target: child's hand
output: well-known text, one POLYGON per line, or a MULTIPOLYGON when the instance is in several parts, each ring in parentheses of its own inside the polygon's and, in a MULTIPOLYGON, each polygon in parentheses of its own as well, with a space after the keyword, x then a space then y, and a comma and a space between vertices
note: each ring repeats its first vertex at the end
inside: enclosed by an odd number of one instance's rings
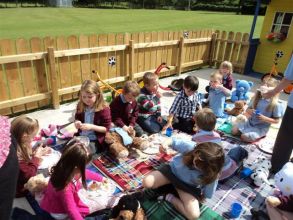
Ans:
POLYGON ((83 123, 80 128, 80 129, 85 131, 92 130, 92 124, 83 123))
POLYGON ((81 121, 75 121, 74 123, 76 128, 79 129, 80 129, 82 124, 81 121))
POLYGON ((257 116, 258 120, 262 121, 263 122, 267 122, 267 117, 261 114, 258 114, 257 116))
POLYGON ((38 147, 34 152, 34 156, 38 158, 42 158, 41 157, 46 155, 50 153, 51 152, 51 148, 49 147, 38 147))
POLYGON ((157 90, 158 91, 154 94, 159 98, 163 97, 162 96, 161 93, 157 90))
POLYGON ((276 207, 280 205, 281 203, 281 201, 279 200, 280 199, 274 196, 270 196, 266 198, 268 199, 267 200, 270 205, 274 207, 276 207))
POLYGON ((129 127, 125 125, 121 128, 125 131, 128 132, 129 132, 129 127))
POLYGON ((162 154, 166 154, 167 152, 167 147, 163 145, 160 145, 159 148, 159 152, 162 154))
POLYGON ((162 123, 162 117, 160 115, 157 119, 158 122, 161 123, 162 123))
POLYGON ((167 128, 172 128, 173 130, 172 124, 168 123, 162 128, 162 130, 163 132, 167 130, 167 128))

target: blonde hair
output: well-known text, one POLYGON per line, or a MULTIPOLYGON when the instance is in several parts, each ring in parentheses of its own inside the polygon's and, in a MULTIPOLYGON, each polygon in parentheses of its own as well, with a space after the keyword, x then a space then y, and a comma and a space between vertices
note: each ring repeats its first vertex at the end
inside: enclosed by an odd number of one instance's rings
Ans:
POLYGON ((86 92, 87 93, 96 95, 96 100, 94 104, 94 108, 96 112, 100 111, 106 107, 107 107, 107 103, 104 100, 103 95, 99 86, 95 81, 91 80, 86 80, 82 83, 79 96, 79 101, 77 105, 77 112, 80 113, 85 111, 86 105, 83 103, 82 98, 82 92, 86 92))
POLYGON ((140 93, 140 88, 137 82, 135 81, 127 81, 124 86, 123 89, 123 94, 129 94, 129 93, 133 95, 134 96, 138 96, 140 93))
POLYGON ((35 131, 39 129, 39 125, 38 120, 29 117, 25 115, 21 115, 23 116, 16 117, 11 123, 11 133, 14 138, 15 138, 18 145, 17 150, 17 155, 19 159, 22 159, 28 162, 31 160, 32 152, 32 148, 29 143, 29 145, 23 142, 23 137, 25 134, 29 135, 33 133, 35 131))
POLYGON ((223 78, 223 76, 219 73, 221 72, 216 71, 212 73, 210 77, 212 79, 217 80, 221 82, 222 82, 223 78))
MULTIPOLYGON (((279 99, 279 93, 272 97, 270 102, 266 109, 269 112, 274 110, 275 106, 276 106, 279 99)), ((255 110, 257 106, 260 99, 262 98, 261 91, 258 91, 258 89, 252 99, 252 106, 255 110)), ((279 81, 271 77, 272 78, 268 78, 265 82, 265 85, 269 87, 276 87, 278 85, 279 81)))
POLYGON ((223 61, 220 65, 219 69, 227 68, 229 71, 231 75, 233 71, 233 66, 231 62, 227 61, 223 61))
POLYGON ((143 81, 145 85, 149 85, 152 81, 157 79, 159 77, 154 73, 150 72, 146 72, 143 77, 143 81))

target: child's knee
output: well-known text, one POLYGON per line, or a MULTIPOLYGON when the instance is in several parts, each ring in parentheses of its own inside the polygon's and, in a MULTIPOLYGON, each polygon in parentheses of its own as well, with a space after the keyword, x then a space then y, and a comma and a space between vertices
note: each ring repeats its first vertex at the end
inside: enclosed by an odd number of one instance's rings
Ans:
POLYGON ((237 127, 233 127, 231 133, 233 134, 231 135, 235 135, 239 134, 239 129, 237 127))
POLYGON ((245 142, 250 143, 254 141, 256 139, 254 139, 250 136, 246 134, 242 134, 241 136, 241 140, 245 142))
POLYGON ((154 176, 150 175, 148 175, 143 179, 142 184, 142 186, 145 188, 152 188, 154 184, 155 180, 154 176))
POLYGON ((194 220, 198 219, 200 216, 200 211, 196 209, 189 209, 191 210, 186 210, 185 216, 186 214, 187 219, 194 220))

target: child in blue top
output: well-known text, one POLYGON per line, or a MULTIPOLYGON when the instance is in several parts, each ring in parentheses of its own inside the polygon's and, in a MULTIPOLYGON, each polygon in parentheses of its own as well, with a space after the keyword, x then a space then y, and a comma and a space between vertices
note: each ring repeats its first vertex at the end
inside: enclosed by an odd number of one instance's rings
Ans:
POLYGON ((231 95, 231 90, 228 89, 224 87, 222 83, 223 77, 219 72, 215 72, 211 75, 210 80, 210 84, 209 95, 208 99, 210 108, 213 110, 214 114, 218 117, 223 117, 224 115, 224 105, 226 98, 227 97, 231 95))
POLYGON ((236 124, 232 129, 232 135, 240 135, 242 140, 246 142, 253 142, 265 136, 269 130, 270 124, 278 124, 279 120, 283 115, 283 105, 279 102, 279 98, 278 94, 274 96, 270 99, 263 98, 261 94, 266 91, 271 87, 276 87, 278 81, 273 78, 271 78, 266 81, 266 86, 261 86, 259 90, 257 90, 249 105, 248 110, 247 108, 246 113, 249 118, 247 122, 237 126, 236 124))
POLYGON ((203 200, 203 198, 211 198, 216 189, 219 175, 224 164, 224 152, 221 146, 215 143, 207 142, 209 143, 200 143, 195 148, 195 142, 177 139, 171 139, 173 149, 179 152, 179 154, 173 158, 169 165, 162 166, 159 170, 151 172, 143 180, 143 186, 146 188, 157 188, 164 185, 172 183, 172 184, 176 189, 179 195, 179 199, 172 194, 166 195, 166 200, 173 204, 176 209, 188 219, 197 219, 200 215, 199 202, 203 200))

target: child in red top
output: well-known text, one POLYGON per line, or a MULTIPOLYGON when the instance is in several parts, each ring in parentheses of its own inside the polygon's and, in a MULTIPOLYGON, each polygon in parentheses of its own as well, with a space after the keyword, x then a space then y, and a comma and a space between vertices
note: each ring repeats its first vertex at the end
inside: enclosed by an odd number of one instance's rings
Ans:
POLYGON ((112 120, 116 127, 117 126, 123 128, 126 132, 130 133, 134 130, 137 137, 143 136, 144 132, 140 126, 136 123, 138 116, 139 109, 138 108, 138 104, 136 100, 136 98, 140 93, 140 88, 136 81, 127 81, 124 86, 123 89, 123 93, 118 96, 114 99, 110 105, 111 110, 112 120))
POLYGON ((16 118, 12 121, 11 126, 11 132, 12 136, 16 139, 17 145, 17 154, 19 165, 19 175, 17 185, 16 197, 24 196, 27 192, 24 188, 24 184, 28 181, 30 177, 35 176, 41 161, 41 157, 49 153, 52 150, 48 147, 40 146, 33 150, 31 144, 39 129, 39 125, 37 120, 24 115, 16 118))
POLYGON ((110 129, 111 123, 111 114, 110 109, 104 100, 103 95, 98 85, 95 81, 91 80, 85 80, 81 87, 79 99, 75 116, 76 121, 75 124, 76 128, 79 129, 79 135, 86 136, 90 139, 91 143, 92 153, 104 151, 105 149, 104 141, 105 137, 105 133, 110 129))
POLYGON ((228 61, 223 61, 220 65, 219 71, 220 73, 223 77, 223 82, 222 82, 224 87, 230 90, 232 90, 233 86, 233 80, 232 76, 233 68, 232 63, 228 61))

